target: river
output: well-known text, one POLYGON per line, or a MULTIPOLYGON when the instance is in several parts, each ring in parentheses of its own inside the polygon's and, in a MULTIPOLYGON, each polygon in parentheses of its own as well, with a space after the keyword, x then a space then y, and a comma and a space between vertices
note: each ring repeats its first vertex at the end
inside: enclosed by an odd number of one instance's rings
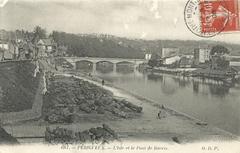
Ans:
POLYGON ((187 78, 164 74, 145 74, 137 72, 125 74, 119 73, 103 73, 97 72, 93 74, 105 80, 110 82, 116 86, 155 101, 156 102, 172 108, 178 111, 180 111, 207 122, 211 125, 215 126, 230 132, 237 135, 240 135, 240 85, 236 85, 232 87, 228 87, 221 82, 210 80, 203 80, 195 78, 187 78))

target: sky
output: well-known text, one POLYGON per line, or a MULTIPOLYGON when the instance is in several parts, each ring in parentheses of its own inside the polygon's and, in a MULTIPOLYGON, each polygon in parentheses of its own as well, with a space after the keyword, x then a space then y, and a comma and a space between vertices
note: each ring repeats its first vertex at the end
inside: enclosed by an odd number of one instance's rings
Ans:
POLYGON ((23 29, 31 31, 37 24, 45 28, 49 33, 53 30, 62 31, 70 33, 98 33, 109 34, 124 37, 142 39, 168 39, 173 40, 177 39, 184 40, 218 40, 233 43, 240 43, 240 33, 234 32, 227 34, 220 34, 212 38, 203 38, 195 35, 189 31, 184 21, 184 8, 188 0, 40 0, 0 0, 0 29, 10 30, 23 29))

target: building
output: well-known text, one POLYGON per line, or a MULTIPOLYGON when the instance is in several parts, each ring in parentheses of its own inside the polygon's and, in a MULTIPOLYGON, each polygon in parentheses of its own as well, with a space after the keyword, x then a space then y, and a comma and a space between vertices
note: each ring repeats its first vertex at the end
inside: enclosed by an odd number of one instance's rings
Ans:
POLYGON ((56 46, 53 40, 51 39, 40 39, 37 43, 38 52, 38 56, 41 57, 46 57, 50 54, 55 51, 56 47, 56 46))
POLYGON ((170 65, 180 61, 181 57, 180 59, 180 56, 173 56, 171 57, 167 57, 163 59, 163 65, 170 65))
POLYGON ((8 44, 5 42, 1 40, 0 41, 0 59, 1 61, 4 60, 4 53, 7 48, 8 50, 8 44))
POLYGON ((228 56, 228 57, 230 61, 230 66, 233 66, 240 67, 240 56, 228 56))
POLYGON ((0 40, 0 60, 5 60, 16 59, 17 56, 19 52, 17 43, 14 41, 8 41, 0 40))
POLYGON ((162 48, 161 57, 162 58, 170 57, 179 55, 180 49, 178 48, 162 48))
POLYGON ((179 67, 182 68, 188 68, 192 67, 193 63, 193 57, 190 55, 185 55, 187 56, 182 56, 179 62, 179 67))
POLYGON ((6 50, 10 49, 9 48, 9 45, 7 41, 1 40, 0 41, 0 48, 6 50))
POLYGON ((19 54, 19 47, 18 43, 14 40, 12 40, 9 44, 9 51, 12 55, 13 57, 11 58, 16 59, 17 59, 17 58, 19 54))
POLYGON ((68 47, 67 49, 67 47, 63 45, 60 45, 57 47, 57 51, 52 55, 57 56, 66 56, 67 54, 68 47))
POLYGON ((197 48, 195 49, 194 50, 194 64, 197 65, 208 62, 210 59, 210 55, 211 49, 209 48, 197 48))
POLYGON ((153 54, 147 54, 149 53, 145 54, 145 60, 147 60, 147 61, 151 59, 152 55, 153 54))

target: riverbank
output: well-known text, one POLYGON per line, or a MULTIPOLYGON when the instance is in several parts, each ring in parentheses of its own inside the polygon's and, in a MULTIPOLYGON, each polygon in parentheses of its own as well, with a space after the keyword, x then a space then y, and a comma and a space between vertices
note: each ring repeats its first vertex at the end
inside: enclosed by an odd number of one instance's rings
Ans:
POLYGON ((225 85, 222 81, 218 81, 210 79, 203 79, 196 77, 189 77, 177 76, 168 74, 154 73, 143 73, 140 75, 136 75, 135 73, 122 75, 121 73, 115 74, 103 74, 99 72, 95 75, 100 78, 111 82, 115 86, 122 88, 127 91, 136 93, 136 94, 141 96, 152 100, 153 102, 163 104, 174 109, 187 114, 194 117, 202 120, 216 127, 223 129, 232 133, 239 136, 240 135, 239 126, 240 120, 239 115, 239 100, 240 96, 239 94, 240 84, 235 83, 233 87, 225 85))
POLYGON ((208 78, 206 79, 211 79, 219 81, 223 81, 226 84, 231 85, 232 83, 239 82, 239 68, 235 68, 229 67, 229 69, 221 70, 216 70, 208 68, 172 68, 162 67, 158 67, 156 68, 146 68, 146 72, 147 71, 154 73, 161 73, 174 75, 179 76, 194 77, 198 77, 203 79, 208 78))
MULTIPOLYGON (((216 140, 219 138, 215 139, 212 137, 218 137, 218 136, 224 139, 229 136, 231 137, 229 140, 233 138, 235 139, 236 137, 230 133, 225 131, 208 125, 204 125, 205 123, 188 115, 168 108, 164 108, 169 116, 172 116, 167 119, 171 119, 170 120, 175 117, 176 120, 182 120, 179 122, 184 122, 188 121, 190 123, 182 123, 187 126, 186 127, 177 125, 179 129, 174 129, 178 131, 178 130, 182 133, 194 133, 192 138, 187 138, 189 136, 186 136, 186 140, 186 141, 199 140, 212 140, 212 139, 216 140), (201 134, 200 130, 199 132, 194 132, 195 130, 199 128, 199 127, 203 128, 202 130, 206 130, 210 133, 206 134, 206 131, 201 134), (211 133, 211 132, 215 133, 215 136, 210 137, 211 133), (181 130, 186 129, 186 132, 181 130), (192 129, 188 128, 192 127, 192 129), (186 125, 189 124, 191 125, 186 125)), ((144 108, 143 111, 144 115, 143 116, 147 115, 151 115, 152 117, 151 119, 147 118, 152 122, 156 121, 159 122, 159 119, 157 119, 157 113, 161 107, 163 105, 157 104, 157 103, 140 96, 134 93, 130 93, 123 90, 119 88, 113 87, 111 83, 106 83, 106 86, 102 87, 104 88, 111 91, 117 96, 118 96, 130 99, 135 103, 133 104, 139 104, 144 108), (149 111, 146 111, 146 107, 147 109, 149 111), (149 112, 151 111, 152 113, 149 112)), ((92 83, 95 83, 101 86, 101 79, 94 77, 82 74, 78 74, 78 76, 73 75, 75 77, 89 81, 92 83)), ((168 121, 169 130, 171 131, 173 130, 172 123, 170 122, 174 122, 176 121, 168 121)), ((162 131, 161 126, 157 125, 154 123, 155 124, 151 124, 153 129, 157 128, 158 126, 160 131, 162 131)), ((73 76, 71 75, 75 73, 71 73, 71 74, 67 76, 73 76)), ((156 136, 157 131, 154 135, 156 136)), ((149 131, 149 127, 145 129, 148 129, 149 131)), ((162 132, 161 134, 165 135, 162 132)), ((179 135, 180 133, 177 132, 179 135)))
POLYGON ((187 76, 191 76, 193 72, 197 70, 197 68, 174 68, 160 67, 156 67, 158 68, 153 68, 148 70, 156 73, 163 73, 177 75, 187 76))
POLYGON ((107 81, 103 87, 100 79, 93 76, 92 77, 85 74, 74 72, 54 72, 54 73, 59 76, 72 77, 83 80, 96 85, 107 90, 112 92, 114 96, 121 97, 129 101, 134 104, 143 107, 143 112, 141 116, 137 118, 129 119, 125 119, 107 120, 96 115, 86 116, 82 116, 81 122, 72 124, 48 124, 42 120, 25 122, 24 124, 15 124, 11 126, 5 126, 4 128, 14 136, 18 138, 22 143, 37 142, 44 142, 43 139, 46 128, 48 126, 53 129, 59 126, 60 127, 73 130, 74 131, 80 131, 96 127, 104 123, 110 126, 119 136, 122 141, 153 141, 158 141, 174 143, 174 142, 181 143, 187 143, 207 141, 231 141, 238 140, 238 138, 230 133, 215 127, 210 126, 205 123, 184 114, 162 106, 152 101, 146 99, 136 94, 127 92, 119 88, 115 87, 107 81), (164 112, 161 119, 158 118, 158 112, 160 111, 164 112))

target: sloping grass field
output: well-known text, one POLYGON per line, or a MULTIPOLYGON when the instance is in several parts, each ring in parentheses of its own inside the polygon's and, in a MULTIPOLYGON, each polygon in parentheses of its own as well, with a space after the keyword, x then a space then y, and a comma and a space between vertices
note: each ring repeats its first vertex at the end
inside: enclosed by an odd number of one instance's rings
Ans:
POLYGON ((10 62, 0 63, 0 113, 7 112, 16 112, 32 108, 32 105, 38 85, 39 76, 33 77, 34 73, 35 65, 30 62, 32 61, 20 61, 18 62, 10 62))

